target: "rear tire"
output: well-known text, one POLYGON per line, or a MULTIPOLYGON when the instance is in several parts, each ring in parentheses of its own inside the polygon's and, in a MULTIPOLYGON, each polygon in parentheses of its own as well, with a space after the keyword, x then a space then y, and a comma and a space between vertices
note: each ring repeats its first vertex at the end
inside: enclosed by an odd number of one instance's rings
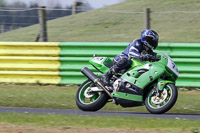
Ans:
MULTIPOLYGON (((108 96, 105 92, 94 92, 91 94, 87 94, 92 96, 89 98, 88 99, 85 95, 87 88, 91 86, 93 83, 92 81, 88 80, 86 80, 79 88, 76 94, 76 103, 79 108, 80 109, 84 111, 96 111, 102 108, 107 102, 109 97, 108 96)), ((94 84, 93 87, 95 86, 94 84)))
POLYGON ((162 92, 160 93, 162 94, 161 98, 157 97, 153 94, 153 89, 150 90, 147 95, 145 100, 145 104, 146 108, 150 113, 157 114, 161 114, 166 112, 172 108, 176 102, 178 95, 178 93, 177 89, 174 84, 167 84, 164 88, 162 92))

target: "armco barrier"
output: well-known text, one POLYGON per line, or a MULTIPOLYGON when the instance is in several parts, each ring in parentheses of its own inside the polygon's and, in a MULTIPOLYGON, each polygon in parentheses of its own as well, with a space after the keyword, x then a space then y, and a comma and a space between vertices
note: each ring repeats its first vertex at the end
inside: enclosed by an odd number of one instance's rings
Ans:
POLYGON ((58 69, 60 65, 59 56, 60 49, 58 45, 60 43, 38 43, 16 42, 1 42, 0 45, 0 82, 17 83, 50 83, 57 84, 61 81, 61 77, 59 75, 59 69, 58 69))
POLYGON ((61 64, 60 68, 59 68, 61 72, 60 75, 62 78, 61 82, 59 83, 75 83, 79 84, 83 82, 83 81, 87 79, 82 75, 80 71, 82 67, 86 66, 93 70, 94 70, 92 66, 90 65, 88 61, 93 55, 93 54, 97 54, 99 56, 104 56, 113 57, 118 54, 126 47, 127 43, 117 43, 95 42, 62 42, 64 43, 60 43, 59 45, 61 49, 60 54, 60 60, 61 64))
MULTIPOLYGON (((80 69, 85 66, 89 67, 91 70, 95 70, 88 62, 89 58, 94 54, 96 54, 99 56, 107 56, 112 58, 116 55, 120 54, 126 47, 130 43, 110 42, 61 42, 63 43, 55 42, 40 43, 36 42, 31 43, 29 42, 0 42, 0 82, 17 83, 29 83, 52 84, 79 84, 83 82, 86 78, 80 73, 80 69)), ((180 72, 180 76, 177 82, 177 86, 196 87, 200 87, 200 44, 186 43, 159 43, 158 49, 166 53, 171 56, 177 65, 180 72)))

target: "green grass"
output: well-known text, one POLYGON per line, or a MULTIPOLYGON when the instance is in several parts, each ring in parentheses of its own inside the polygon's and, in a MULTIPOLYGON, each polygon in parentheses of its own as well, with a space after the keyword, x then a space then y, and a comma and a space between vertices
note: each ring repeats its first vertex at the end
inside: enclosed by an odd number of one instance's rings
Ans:
MULTIPOLYGON (((75 102, 75 97, 78 86, 48 86, 26 85, 1 85, 0 88, 0 106, 17 107, 21 107, 42 108, 47 108, 66 109, 78 109, 75 102)), ((173 108, 168 112, 173 113, 199 113, 200 111, 199 101, 200 97, 200 92, 198 91, 179 91, 179 96, 177 102, 173 108)), ((120 107, 122 106, 117 106, 111 103, 109 103, 101 110, 122 111, 132 111, 143 112, 147 112, 147 111, 144 106, 140 107, 126 108, 120 107)))
POLYGON ((130 131, 133 131, 138 129, 143 130, 147 129, 150 131, 154 130, 156 131, 175 132, 173 133, 188 131, 193 131, 194 129, 198 130, 200 127, 199 122, 200 124, 200 120, 174 119, 170 119, 148 118, 132 117, 122 116, 124 117, 118 116, 80 116, 66 115, 44 114, 28 114, 6 113, 1 113, 0 116, 0 123, 7 123, 17 125, 29 126, 40 127, 66 127, 71 128, 69 127, 84 128, 101 128, 122 129, 130 129, 130 131))
MULTIPOLYGON (((106 10, 131 11, 136 11, 143 12, 145 8, 151 8, 152 11, 199 11, 199 1, 197 0, 157 0, 128 0, 128 1, 118 4, 101 9, 86 12, 78 14, 73 16, 69 16, 49 21, 48 24, 48 37, 50 42, 66 42, 70 41, 77 42, 117 42, 128 42, 135 38, 139 38, 139 35, 142 29, 144 29, 144 14, 140 13, 135 14, 131 13, 123 13, 113 12, 99 11, 102 10, 106 10)), ((174 42, 172 43, 180 42, 199 43, 200 41, 199 35, 200 31, 199 27, 200 15, 199 13, 158 13, 152 12, 151 17, 151 28, 155 29, 159 33, 160 37, 160 42, 174 42)), ((0 35, 0 41, 35 41, 36 37, 39 32, 39 25, 35 25, 29 27, 1 34, 0 35)))
POLYGON ((74 103, 76 87, 63 87, 53 86, 49 86, 21 85, 1 85, 0 90, 1 91, 0 96, 0 106, 20 107, 24 107, 43 108, 58 108, 62 109, 67 108, 71 109, 76 108, 75 104, 74 103))
MULTIPOLYGON (((92 132, 113 132, 117 133, 124 132, 133 132, 137 131, 139 133, 149 132, 158 133, 162 132, 167 133, 179 133, 197 132, 200 127, 200 120, 178 119, 145 118, 139 117, 115 116, 92 116, 82 115, 78 116, 70 115, 43 114, 32 114, 26 113, 22 114, 14 113, 0 113, 0 132, 3 131, 6 133, 10 133, 20 129, 19 133, 20 132, 39 132, 44 133, 57 132, 58 129, 61 132, 80 132, 85 133, 89 130, 92 132)), ((15 107, 47 108, 66 109, 77 109, 75 102, 75 96, 78 86, 49 86, 27 85, 0 85, 0 106, 15 107)), ((199 105, 200 93, 199 91, 179 91, 179 97, 177 102, 173 108, 168 112, 175 113, 199 113, 200 109, 199 105)), ((109 103, 101 110, 122 111, 133 111, 146 112, 145 107, 129 108, 123 108, 109 103)))

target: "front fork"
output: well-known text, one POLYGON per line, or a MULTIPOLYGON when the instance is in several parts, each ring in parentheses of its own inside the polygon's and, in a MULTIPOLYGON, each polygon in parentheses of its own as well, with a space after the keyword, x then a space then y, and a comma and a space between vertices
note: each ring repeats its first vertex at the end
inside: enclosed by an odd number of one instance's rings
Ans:
POLYGON ((156 94, 159 98, 161 95, 161 93, 166 85, 166 84, 171 83, 175 83, 173 81, 165 80, 159 78, 156 86, 156 94))

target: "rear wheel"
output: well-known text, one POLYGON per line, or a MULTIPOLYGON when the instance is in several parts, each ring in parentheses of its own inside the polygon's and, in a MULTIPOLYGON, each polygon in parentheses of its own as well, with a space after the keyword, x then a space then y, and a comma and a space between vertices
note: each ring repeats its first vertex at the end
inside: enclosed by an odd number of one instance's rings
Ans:
POLYGON ((145 100, 145 105, 148 111, 154 114, 161 114, 166 112, 171 109, 176 102, 178 96, 178 92, 177 89, 174 84, 167 84, 164 88, 161 93, 161 96, 156 96, 155 89, 155 87, 149 91, 149 92, 145 100))
POLYGON ((84 111, 96 111, 100 109, 107 103, 108 99, 108 95, 104 92, 103 91, 97 92, 92 92, 90 91, 90 87, 95 87, 95 83, 94 85, 93 82, 89 80, 88 80, 84 82, 79 88, 76 95, 76 103, 79 108, 80 109, 84 111))

